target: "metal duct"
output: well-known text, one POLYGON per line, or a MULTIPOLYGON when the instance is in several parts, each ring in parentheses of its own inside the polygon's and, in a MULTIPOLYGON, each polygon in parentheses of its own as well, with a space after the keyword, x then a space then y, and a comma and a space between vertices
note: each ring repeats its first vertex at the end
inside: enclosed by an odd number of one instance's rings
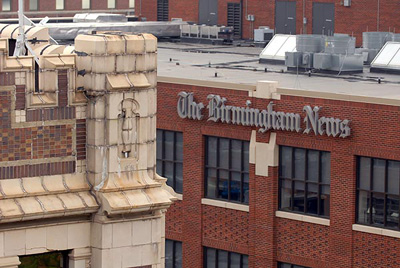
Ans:
MULTIPOLYGON (((380 50, 385 44, 388 41, 392 41, 393 39, 393 33, 387 32, 363 32, 363 47, 369 49, 376 49, 380 50)), ((398 38, 399 38, 400 41, 400 35, 398 38)))
POLYGON ((335 36, 326 36, 325 39, 326 40, 325 45, 325 53, 338 54, 345 54, 349 55, 355 53, 355 45, 356 41, 354 37, 351 37, 347 35, 343 34, 338 35, 338 34, 333 35, 335 36))

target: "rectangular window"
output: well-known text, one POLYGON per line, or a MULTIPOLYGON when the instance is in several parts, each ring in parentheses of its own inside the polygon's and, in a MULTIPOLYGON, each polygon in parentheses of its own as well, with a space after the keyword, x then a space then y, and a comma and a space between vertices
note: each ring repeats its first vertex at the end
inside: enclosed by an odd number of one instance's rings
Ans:
POLYGON ((286 263, 284 263, 278 262, 278 268, 308 268, 304 266, 297 265, 286 263))
POLYGON ((19 259, 21 263, 18 267, 20 268, 43 267, 64 268, 68 268, 69 264, 68 251, 56 251, 58 252, 45 253, 41 254, 33 255, 20 256, 19 259))
POLYGON ((357 223, 400 230, 399 220, 400 208, 399 204, 400 196, 400 162, 375 158, 359 157, 357 159, 357 223))
POLYGON ((170 240, 166 239, 165 250, 165 268, 182 268, 182 242, 170 240))
POLYGON ((204 247, 204 268, 248 268, 248 256, 242 254, 220 250, 212 248, 208 248, 204 247))
POLYGON ((63 10, 64 8, 64 0, 56 0, 56 10, 63 10))
POLYGON ((135 6, 135 0, 129 0, 129 8, 134 8, 135 6))
POLYGON ((289 211, 325 217, 329 217, 330 213, 330 153, 328 152, 291 147, 281 146, 280 151, 279 180, 279 206, 280 210, 289 211))
POLYGON ((165 130, 157 129, 157 173, 161 176, 167 178, 167 184, 173 188, 177 193, 182 193, 183 189, 183 134, 180 132, 169 131, 165 130))
POLYGON ((235 202, 248 204, 249 200, 249 142, 239 140, 214 137, 206 137, 206 146, 205 191, 205 196, 209 198, 220 199, 235 202))
POLYGON ((11 0, 3 0, 2 3, 2 11, 11 11, 11 0))
POLYGON ((82 9, 90 9, 91 8, 91 4, 90 1, 92 0, 82 0, 82 9))
POLYGON ((115 8, 116 8, 116 0, 107 0, 107 4, 108 8, 112 9, 115 8))
POLYGON ((29 10, 38 10, 38 0, 29 0, 29 10))

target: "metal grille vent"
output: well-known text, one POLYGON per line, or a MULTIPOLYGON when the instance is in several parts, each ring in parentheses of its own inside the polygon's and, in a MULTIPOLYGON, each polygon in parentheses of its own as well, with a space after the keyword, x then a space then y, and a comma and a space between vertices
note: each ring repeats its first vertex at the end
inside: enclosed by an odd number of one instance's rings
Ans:
POLYGON ((169 19, 169 0, 157 0, 157 21, 168 21, 169 19))
POLYGON ((233 27, 234 31, 234 37, 239 38, 241 38, 242 32, 241 26, 242 22, 241 5, 240 3, 228 3, 227 14, 227 22, 228 26, 233 27))

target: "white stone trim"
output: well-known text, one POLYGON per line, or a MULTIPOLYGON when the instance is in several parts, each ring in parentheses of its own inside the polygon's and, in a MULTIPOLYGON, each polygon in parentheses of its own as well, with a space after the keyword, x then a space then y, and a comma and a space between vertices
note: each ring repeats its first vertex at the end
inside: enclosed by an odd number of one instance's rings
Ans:
POLYGON ((230 202, 228 202, 217 200, 205 198, 203 198, 201 202, 204 205, 208 205, 213 206, 230 209, 242 211, 247 212, 249 212, 249 206, 247 205, 238 204, 230 202))
POLYGON ((276 211, 275 215, 276 217, 288 219, 300 221, 309 223, 322 225, 326 226, 330 226, 330 220, 328 219, 317 217, 299 214, 288 212, 280 211, 276 211))
POLYGON ((376 227, 368 226, 357 224, 353 224, 352 226, 352 230, 366 233, 375 234, 390 237, 396 238, 400 238, 400 231, 390 230, 385 229, 376 227))
POLYGON ((182 201, 183 199, 183 194, 175 193, 175 196, 178 200, 182 201))

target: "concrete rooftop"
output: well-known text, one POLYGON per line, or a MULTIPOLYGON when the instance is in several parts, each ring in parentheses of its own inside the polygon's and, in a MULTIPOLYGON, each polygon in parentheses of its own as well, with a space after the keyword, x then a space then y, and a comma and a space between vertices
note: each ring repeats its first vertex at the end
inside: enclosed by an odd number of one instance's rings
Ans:
POLYGON ((258 56, 263 48, 228 46, 217 46, 198 44, 192 44, 172 43, 160 42, 158 48, 158 76, 221 82, 225 82, 241 84, 254 85, 259 81, 263 80, 279 82, 279 87, 312 92, 332 93, 344 95, 379 98, 380 99, 400 100, 400 75, 371 73, 367 67, 362 74, 347 75, 323 74, 314 74, 310 77, 303 72, 295 73, 290 73, 286 72, 286 67, 282 65, 262 64, 258 63, 258 56), (377 81, 380 76, 383 82, 379 85, 377 81), (219 74, 215 78, 215 72, 219 74))

